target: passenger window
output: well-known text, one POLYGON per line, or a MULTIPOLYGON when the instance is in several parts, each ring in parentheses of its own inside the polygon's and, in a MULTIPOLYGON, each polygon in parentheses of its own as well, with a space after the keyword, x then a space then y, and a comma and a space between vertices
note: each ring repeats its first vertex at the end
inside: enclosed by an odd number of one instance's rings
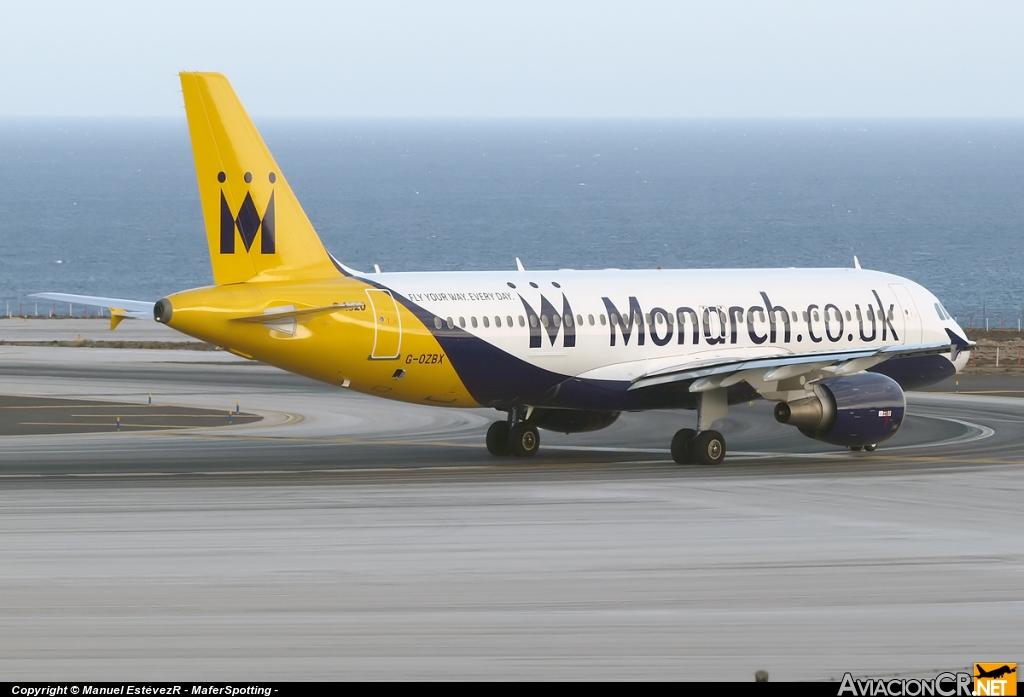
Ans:
POLYGON ((502 324, 500 316, 495 316, 494 321, 495 325, 497 328, 501 328, 502 324))
POLYGON ((521 314, 518 318, 519 326, 524 328, 525 324, 524 317, 521 314))
POLYGON ((577 327, 583 325, 584 321, 583 320, 583 316, 579 313, 576 318, 577 327))
POLYGON ((541 314, 540 319, 541 324, 545 327, 545 328, 549 326, 549 320, 547 315, 545 314, 541 314))
POLYGON ((593 315, 592 314, 588 314, 588 322, 590 326, 594 326, 595 324, 595 320, 593 315))
POLYGON ((490 325, 489 320, 487 316, 483 316, 482 319, 483 324, 484 328, 488 328, 490 325))
POLYGON ((551 322, 553 326, 558 327, 560 324, 560 316, 558 315, 552 315, 551 318, 551 322))
POLYGON ((609 320, 613 326, 618 324, 619 322, 619 316, 615 313, 610 313, 609 316, 609 320))
POLYGON ((665 318, 664 314, 659 312, 656 317, 656 323, 660 325, 665 323, 665 318))
POLYGON ((460 317, 459 320, 459 325, 462 329, 466 327, 466 323, 464 317, 460 317))
POLYGON ((644 317, 645 321, 649 326, 652 322, 651 314, 650 313, 646 313, 644 317))
POLYGON ((572 327, 573 325, 573 319, 572 315, 567 313, 564 318, 565 326, 568 327, 572 327))
POLYGON ((847 322, 848 321, 852 321, 852 318, 851 313, 848 309, 845 313, 847 322))
POLYGON ((443 324, 441 318, 437 317, 436 316, 434 320, 435 328, 439 330, 442 328, 443 324))
POLYGON ((819 314, 817 310, 816 309, 813 313, 813 318, 815 322, 819 321, 819 314))
POLYGON ((477 328, 478 326, 477 318, 473 315, 471 318, 471 324, 473 328, 477 328))
POLYGON ((665 315, 665 320, 669 326, 673 326, 674 322, 673 317, 670 313, 665 315))
POLYGON ((758 312, 758 317, 759 321, 764 322, 766 321, 764 309, 759 309, 758 312))
POLYGON ((606 324, 606 319, 604 314, 599 314, 600 325, 605 326, 606 324))
MULTIPOLYGON (((532 328, 536 328, 538 326, 537 322, 537 318, 535 315, 531 315, 530 318, 530 325, 532 328)), ((522 317, 520 317, 520 320, 522 320, 522 317)))
POLYGON ((890 321, 894 319, 894 310, 893 306, 890 306, 888 313, 888 318, 890 321))
POLYGON ((808 321, 808 315, 807 311, 803 311, 801 315, 804 322, 808 321))
POLYGON ((507 316, 506 318, 507 322, 507 326, 511 328, 512 327, 514 326, 512 317, 511 316, 507 316))
POLYGON ((798 321, 798 316, 796 311, 792 311, 791 316, 792 316, 792 320, 794 323, 798 321))
POLYGON ((869 306, 867 312, 867 319, 873 321, 875 320, 875 317, 872 306, 869 306))

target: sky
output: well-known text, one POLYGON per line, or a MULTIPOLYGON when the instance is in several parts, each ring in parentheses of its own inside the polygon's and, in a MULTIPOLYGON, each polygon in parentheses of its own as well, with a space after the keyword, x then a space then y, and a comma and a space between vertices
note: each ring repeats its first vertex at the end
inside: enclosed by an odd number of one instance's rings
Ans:
POLYGON ((923 0, 662 2, 581 0, 304 2, 218 1, 0 1, 0 116, 183 116, 177 73, 183 69, 226 73, 253 117, 686 118, 1024 118, 1024 3, 923 0))

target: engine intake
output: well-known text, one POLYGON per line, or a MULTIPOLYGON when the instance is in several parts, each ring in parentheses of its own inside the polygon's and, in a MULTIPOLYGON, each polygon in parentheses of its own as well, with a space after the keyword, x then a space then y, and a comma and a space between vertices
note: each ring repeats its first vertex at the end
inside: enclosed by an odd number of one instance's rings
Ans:
POLYGON ((901 426, 906 410, 905 396, 898 383, 887 376, 875 373, 863 373, 855 375, 826 378, 813 383, 813 396, 787 403, 779 403, 775 408, 776 421, 797 427, 806 436, 839 446, 860 446, 876 444, 892 437, 901 426))

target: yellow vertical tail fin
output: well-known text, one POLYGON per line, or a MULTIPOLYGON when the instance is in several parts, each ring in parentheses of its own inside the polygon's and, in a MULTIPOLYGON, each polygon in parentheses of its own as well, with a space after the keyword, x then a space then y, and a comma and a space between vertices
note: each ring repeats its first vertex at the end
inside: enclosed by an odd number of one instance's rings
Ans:
POLYGON ((215 284, 219 285, 242 282, 258 277, 270 280, 300 280, 334 277, 339 273, 250 118, 226 78, 218 73, 180 73, 215 284))

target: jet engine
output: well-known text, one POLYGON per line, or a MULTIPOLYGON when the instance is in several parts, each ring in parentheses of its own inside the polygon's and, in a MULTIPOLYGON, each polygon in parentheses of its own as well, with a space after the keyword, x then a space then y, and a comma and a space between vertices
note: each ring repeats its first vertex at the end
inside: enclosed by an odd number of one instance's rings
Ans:
POLYGON ((608 412, 556 409, 535 408, 529 419, 529 423, 547 430, 569 434, 594 431, 606 428, 616 421, 621 412, 608 412))
POLYGON ((774 412, 777 421, 797 427, 806 436, 838 446, 853 447, 873 445, 891 438, 901 426, 906 410, 905 396, 899 384, 887 376, 875 373, 863 373, 854 375, 825 378, 814 382, 812 396, 790 402, 777 404, 774 412))

